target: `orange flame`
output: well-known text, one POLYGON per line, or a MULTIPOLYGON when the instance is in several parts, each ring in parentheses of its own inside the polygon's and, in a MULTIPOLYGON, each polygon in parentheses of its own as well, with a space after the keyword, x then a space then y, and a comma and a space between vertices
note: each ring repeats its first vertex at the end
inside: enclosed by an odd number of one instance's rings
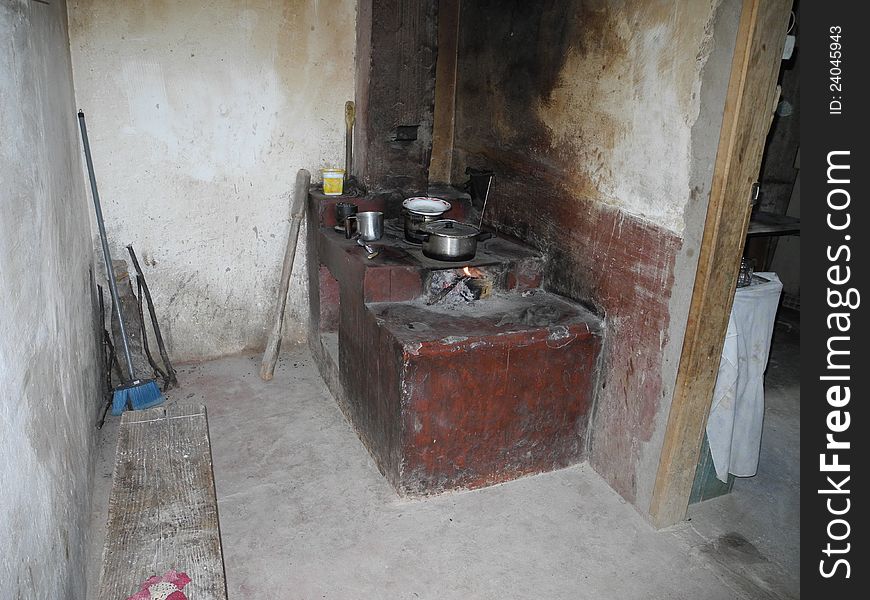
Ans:
POLYGON ((466 266, 462 270, 465 276, 472 278, 482 278, 485 276, 482 270, 474 267, 466 266))

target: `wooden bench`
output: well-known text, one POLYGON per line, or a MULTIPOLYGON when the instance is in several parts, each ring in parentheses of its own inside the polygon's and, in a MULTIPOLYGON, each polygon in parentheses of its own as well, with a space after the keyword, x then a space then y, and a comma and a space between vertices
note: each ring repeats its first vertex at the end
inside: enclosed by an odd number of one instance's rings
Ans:
POLYGON ((103 555, 99 599, 104 600, 123 600, 140 590, 140 585, 151 576, 161 576, 171 569, 187 573, 191 580, 182 591, 191 600, 225 600, 227 595, 207 420, 205 409, 202 405, 181 405, 124 413, 121 420, 112 489, 109 505, 106 542, 103 555))

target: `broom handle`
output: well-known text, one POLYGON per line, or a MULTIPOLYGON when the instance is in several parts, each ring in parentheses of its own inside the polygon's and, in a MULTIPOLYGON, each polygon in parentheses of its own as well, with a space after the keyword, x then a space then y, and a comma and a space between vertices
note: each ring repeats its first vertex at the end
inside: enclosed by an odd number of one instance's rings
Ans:
POLYGON ((132 382, 136 380, 134 373, 127 335, 122 314, 112 261, 107 239, 94 171, 85 121, 85 114, 80 109, 78 116, 81 131, 82 139, 96 216, 107 273, 110 291, 115 308, 122 340, 122 344, 128 373, 132 382))

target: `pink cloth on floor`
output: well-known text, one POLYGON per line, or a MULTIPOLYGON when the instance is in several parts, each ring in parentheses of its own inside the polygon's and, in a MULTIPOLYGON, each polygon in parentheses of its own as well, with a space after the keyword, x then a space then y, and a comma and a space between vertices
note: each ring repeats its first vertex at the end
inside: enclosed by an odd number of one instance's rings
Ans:
POLYGON ((162 576, 152 576, 142 583, 138 592, 130 596, 125 600, 188 600, 185 594, 181 591, 191 580, 186 573, 171 569, 162 576))

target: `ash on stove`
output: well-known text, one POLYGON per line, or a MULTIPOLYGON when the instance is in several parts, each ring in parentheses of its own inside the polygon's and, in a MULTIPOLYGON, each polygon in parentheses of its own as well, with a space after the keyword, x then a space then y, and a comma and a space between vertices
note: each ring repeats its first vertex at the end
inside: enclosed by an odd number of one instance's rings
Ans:
POLYGON ((431 306, 436 304, 445 307, 473 304, 478 300, 489 295, 492 285, 481 270, 468 267, 464 268, 432 271, 429 281, 429 291, 426 304, 431 306))

